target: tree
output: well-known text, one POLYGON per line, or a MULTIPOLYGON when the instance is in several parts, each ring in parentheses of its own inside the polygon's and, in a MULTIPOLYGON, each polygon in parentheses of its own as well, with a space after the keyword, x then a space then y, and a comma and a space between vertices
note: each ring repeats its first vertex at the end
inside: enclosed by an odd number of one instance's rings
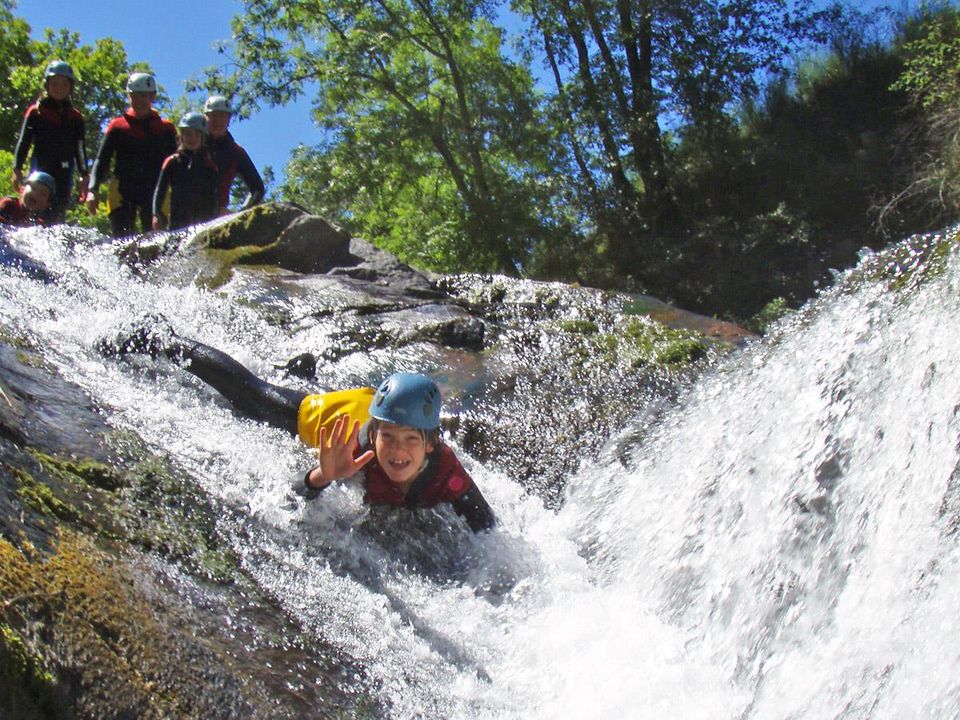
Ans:
MULTIPOLYGON (((16 67, 30 62, 31 58, 29 26, 23 19, 14 16, 15 1, 11 0, 0 0, 0 77, 5 79, 10 77, 12 70, 16 67)), ((21 107, 22 97, 15 88, 5 81, 0 81, 0 146, 10 149, 14 146, 22 121, 22 113, 18 112, 21 107)))
POLYGON ((900 34, 900 47, 904 62, 903 72, 893 87, 908 94, 923 118, 915 124, 909 152, 916 160, 911 170, 909 181, 884 209, 882 219, 888 223, 904 215, 924 214, 927 220, 923 229, 929 229, 954 219, 960 206, 960 85, 957 72, 960 61, 960 10, 946 3, 938 3, 921 9, 903 23, 900 34))
POLYGON ((644 246, 642 239, 678 231, 683 219, 672 188, 672 172, 667 160, 670 140, 663 129, 689 123, 703 133, 726 130, 733 102, 756 92, 758 72, 779 67, 795 42, 811 36, 823 14, 811 12, 808 0, 538 0, 514 0, 513 8, 532 23, 531 42, 539 46, 554 83, 554 102, 583 186, 591 195, 586 204, 614 239, 614 251, 626 271, 643 273, 638 265, 663 249, 644 246))
POLYGON ((537 246, 552 234, 550 140, 540 119, 531 76, 523 66, 507 59, 502 50, 502 32, 488 20, 494 4, 478 0, 439 3, 435 0, 250 0, 234 23, 235 73, 229 77, 214 71, 206 86, 235 92, 247 111, 263 101, 280 105, 316 87, 315 116, 326 135, 321 145, 300 151, 288 172, 287 192, 302 199, 307 195, 347 227, 401 250, 398 254, 436 267, 517 272, 537 246))

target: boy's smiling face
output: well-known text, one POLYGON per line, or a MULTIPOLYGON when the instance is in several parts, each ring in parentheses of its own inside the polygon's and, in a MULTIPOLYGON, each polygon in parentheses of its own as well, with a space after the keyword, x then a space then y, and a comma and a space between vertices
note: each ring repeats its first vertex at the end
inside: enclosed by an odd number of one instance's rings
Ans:
POLYGON ((417 477, 425 462, 427 455, 434 450, 433 444, 426 441, 422 432, 416 428, 385 422, 381 422, 375 434, 374 447, 377 459, 390 481, 398 485, 407 486, 417 477))
POLYGON ((23 186, 21 202, 33 213, 39 214, 46 210, 49 206, 51 197, 51 191, 46 185, 40 182, 30 182, 23 186))

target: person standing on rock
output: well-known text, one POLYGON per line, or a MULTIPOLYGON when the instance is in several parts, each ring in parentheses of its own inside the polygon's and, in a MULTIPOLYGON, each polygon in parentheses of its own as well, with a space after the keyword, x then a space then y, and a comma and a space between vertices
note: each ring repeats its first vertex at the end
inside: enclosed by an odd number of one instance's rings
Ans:
POLYGON ((63 222, 71 197, 71 189, 75 170, 81 174, 80 184, 85 193, 87 184, 87 162, 84 141, 84 119, 80 111, 72 105, 70 97, 76 80, 72 67, 66 61, 56 60, 47 65, 44 77, 43 95, 26 110, 19 138, 14 153, 13 185, 19 191, 23 183, 23 168, 30 153, 30 170, 43 172, 55 179, 56 187, 51 197, 49 220, 55 223, 63 222))
POLYGON ((204 116, 198 112, 187 112, 177 125, 180 131, 180 142, 178 151, 164 160, 153 197, 152 229, 178 229, 217 218, 219 208, 218 177, 217 168, 206 146, 207 125, 204 116), (169 217, 163 209, 169 206, 169 217))
POLYGON ((98 342, 98 351, 108 356, 142 353, 169 358, 222 394, 241 414, 289 432, 317 450, 318 462, 297 484, 312 498, 335 481, 353 479, 364 487, 366 504, 417 509, 449 504, 475 532, 491 529, 497 523, 492 509, 451 448, 443 442, 440 427, 441 393, 434 382, 420 373, 393 373, 376 388, 364 387, 314 394, 265 382, 228 355, 205 344, 178 336, 163 317, 147 314, 112 339, 98 342))
POLYGON ((234 180, 238 174, 246 186, 248 194, 240 209, 244 210, 260 203, 264 198, 266 191, 263 181, 256 167, 243 147, 236 142, 228 129, 233 114, 228 98, 220 95, 215 95, 208 98, 204 106, 210 151, 219 172, 218 186, 219 190, 220 214, 227 214, 229 210, 230 193, 234 180))
POLYGON ((133 234, 138 216, 142 232, 152 229, 152 200, 164 159, 177 152, 177 133, 173 123, 162 118, 152 107, 157 94, 156 80, 151 74, 138 72, 130 75, 126 87, 131 106, 120 116, 110 122, 91 171, 87 204, 90 215, 96 214, 99 202, 97 190, 108 177, 111 161, 114 161, 114 176, 110 181, 107 201, 112 232, 115 237, 133 234))

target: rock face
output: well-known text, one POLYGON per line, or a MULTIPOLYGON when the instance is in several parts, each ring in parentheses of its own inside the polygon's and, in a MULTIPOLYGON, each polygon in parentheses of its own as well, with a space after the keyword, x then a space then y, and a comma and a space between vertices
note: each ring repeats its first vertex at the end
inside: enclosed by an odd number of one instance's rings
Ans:
MULTIPOLYGON (((373 698, 342 690, 352 662, 314 640, 298 644, 301 628, 257 588, 216 534, 215 509, 186 469, 152 453, 140 438, 110 428, 90 397, 62 377, 30 340, 10 328, 0 327, 0 674, 2 718, 225 717, 380 716, 373 698)), ((377 353, 413 354, 437 373, 451 416, 445 420, 449 434, 475 459, 503 471, 549 505, 559 505, 567 478, 604 437, 638 413, 636 397, 662 398, 695 369, 746 339, 741 329, 671 309, 658 301, 554 284, 475 275, 431 277, 293 205, 258 206, 192 236, 182 233, 142 238, 118 248, 119 255, 148 283, 213 286, 288 334, 310 337, 318 324, 334 321, 321 346, 305 345, 285 363, 289 379, 312 378, 319 362, 329 366, 377 353)))
POLYGON ((439 297, 438 293, 426 277, 363 239, 351 237, 319 216, 309 214, 296 206, 288 204, 268 204, 251 209, 222 224, 200 233, 193 240, 190 246, 207 250, 213 258, 226 265, 236 264, 273 266, 302 274, 332 274, 364 281, 417 297, 439 297))
POLYGON ((136 437, 109 429, 86 394, 61 378, 23 339, 7 337, 0 345, 0 627, 0 692, 3 718, 168 718, 298 717, 305 691, 314 705, 332 712, 351 705, 336 688, 334 675, 342 669, 336 657, 293 650, 280 654, 263 636, 294 637, 298 630, 279 612, 262 612, 255 635, 225 631, 223 616, 243 617, 250 606, 265 611, 273 605, 240 573, 235 558, 218 547, 211 506, 198 492, 187 472, 151 454, 136 437), (183 577, 191 577, 193 607, 186 612, 183 577), (286 686, 291 680, 299 690, 279 693, 266 685, 286 686), (263 677, 262 667, 276 668, 273 679, 263 677))

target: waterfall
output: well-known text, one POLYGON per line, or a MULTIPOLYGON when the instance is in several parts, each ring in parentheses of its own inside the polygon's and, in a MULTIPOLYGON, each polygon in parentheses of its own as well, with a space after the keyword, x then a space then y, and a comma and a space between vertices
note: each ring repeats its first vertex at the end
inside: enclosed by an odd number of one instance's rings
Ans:
MULTIPOLYGON (((280 383, 277 366, 332 333, 334 318, 291 333, 271 324, 248 302, 239 302, 244 278, 215 293, 191 283, 151 283, 117 261, 115 247, 90 231, 55 229, 10 232, 10 242, 57 276, 50 284, 6 270, 0 271, 0 317, 29 336, 66 378, 88 391, 113 426, 132 430, 187 469, 223 508, 222 531, 249 576, 303 626, 304 637, 353 660, 340 682, 349 692, 371 697, 372 714, 393 718, 658 718, 697 719, 960 718, 960 458, 960 278, 955 231, 906 242, 893 252, 872 257, 766 336, 707 371, 651 428, 643 417, 614 437, 570 479, 562 507, 554 513, 505 475, 463 458, 502 522, 495 532, 473 536, 445 513, 416 519, 368 510, 352 487, 334 487, 310 503, 289 492, 290 482, 310 464, 310 453, 281 432, 239 418, 215 393, 166 361, 102 359, 93 349, 97 340, 146 310, 162 311, 178 331, 225 350, 258 374, 280 383)), ((387 367, 418 361, 415 350, 376 351, 330 364, 321 380, 330 387, 369 383, 387 367)))

